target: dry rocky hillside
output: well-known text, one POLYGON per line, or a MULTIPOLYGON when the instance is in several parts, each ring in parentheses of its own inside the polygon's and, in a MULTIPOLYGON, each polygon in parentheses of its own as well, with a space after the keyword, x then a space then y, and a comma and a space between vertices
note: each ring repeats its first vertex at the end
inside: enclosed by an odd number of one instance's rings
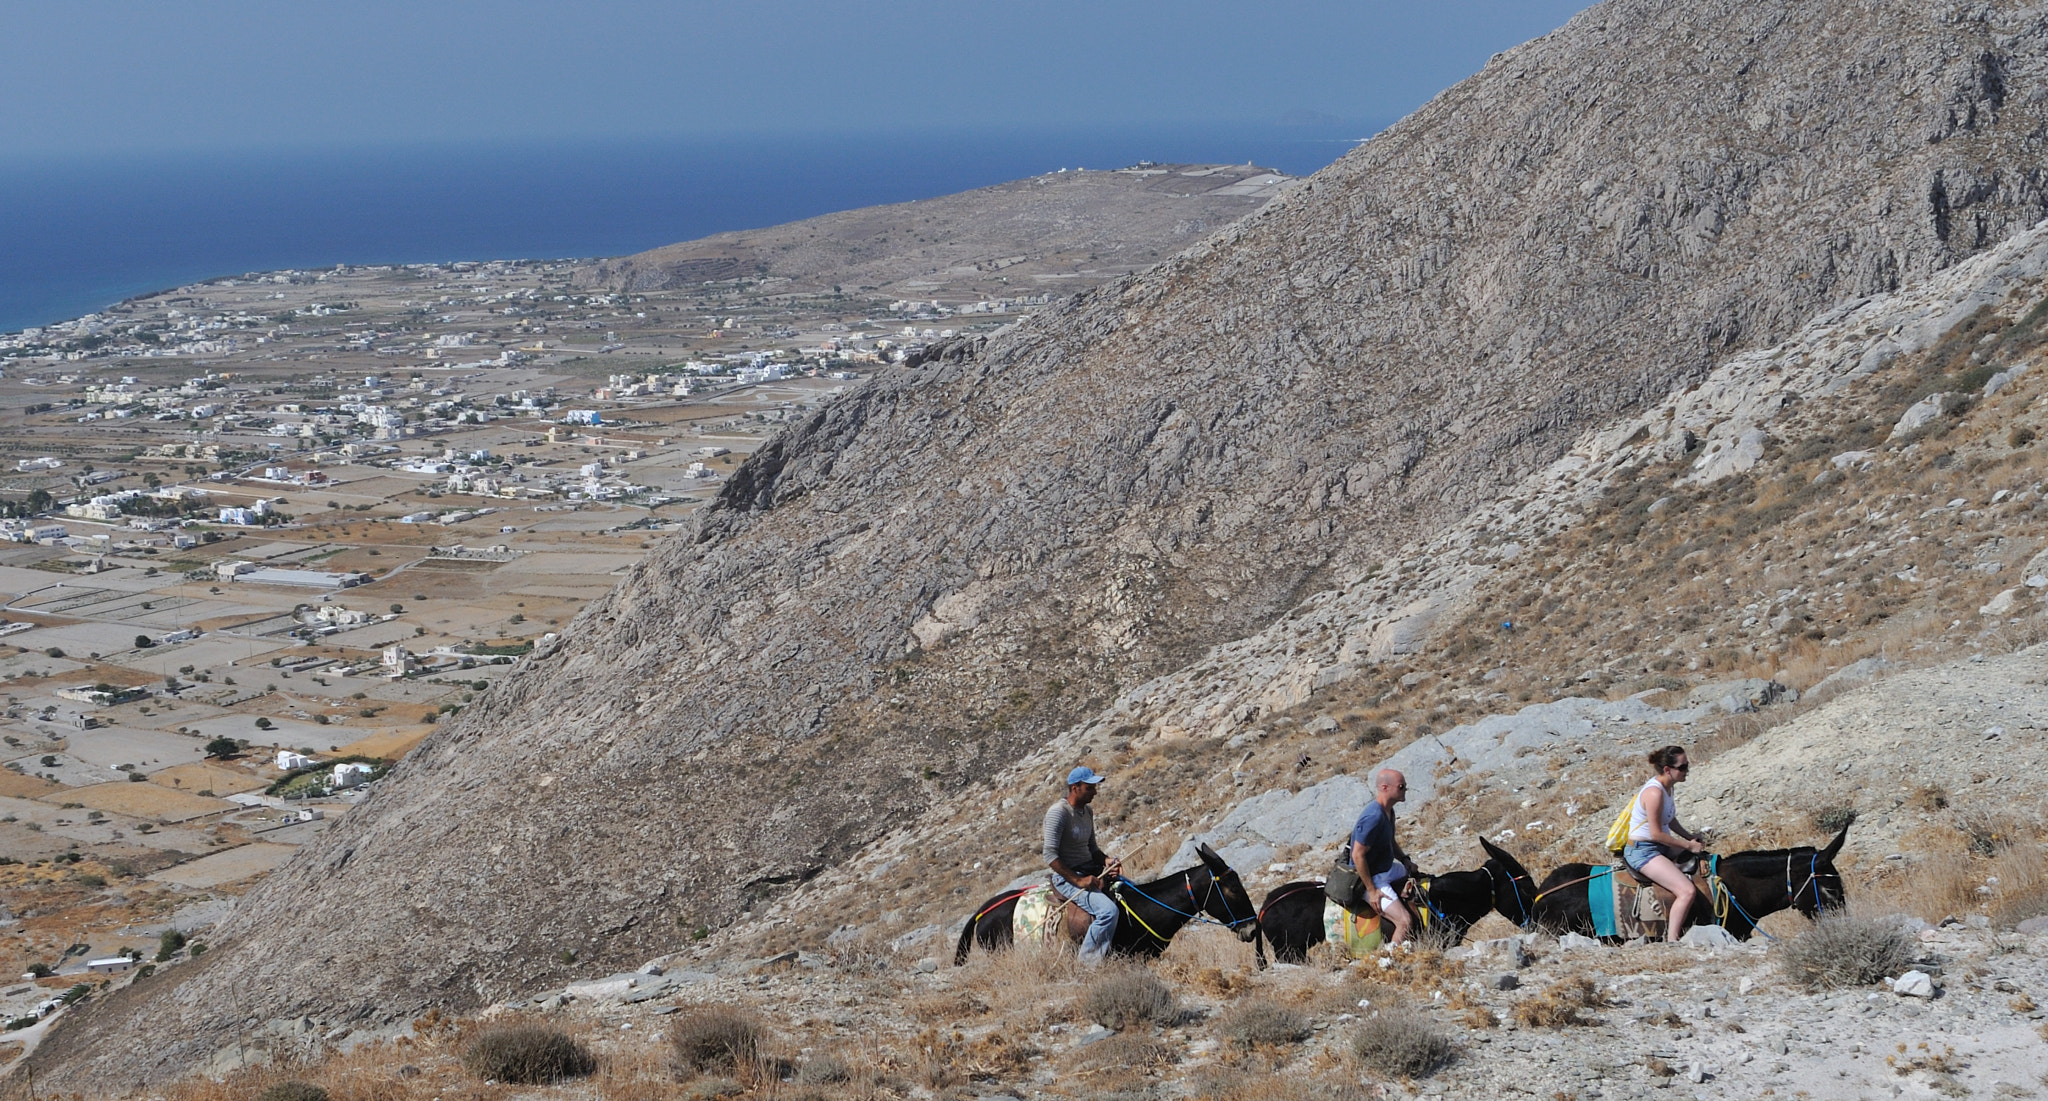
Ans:
POLYGON ((1190 667, 1135 687, 1096 720, 1065 732, 1003 773, 984 795, 936 808, 775 906, 757 946, 832 935, 832 922, 878 896, 904 907, 877 930, 941 938, 982 893, 1037 868, 1034 825, 1067 763, 1085 759, 1115 777, 1101 812, 1114 849, 1143 871, 1188 865, 1194 839, 1208 840, 1260 887, 1320 870, 1366 794, 1359 775, 1388 764, 1410 775, 1409 846, 1432 869, 1481 863, 1473 833, 1488 833, 1537 869, 1595 856, 1614 811, 1635 790, 1646 750, 1672 741, 1694 747, 1709 766, 1683 794, 1687 820, 1716 827, 1724 850, 1819 842, 1855 815, 1845 860, 1877 892, 1928 876, 1930 898, 1891 900, 1937 919, 1978 896, 1958 864, 2038 837, 2048 726, 2043 595, 2048 595, 2048 456, 2037 443, 2048 389, 2048 223, 1933 279, 1832 312, 1775 346, 1731 358, 1700 385, 1580 439, 1564 457, 1429 541, 1411 545, 1256 635, 1217 647, 1190 667), (931 878, 909 884, 897 870, 915 860, 931 878))
POLYGON ((1151 265, 1258 209, 1294 178, 1252 165, 1140 165, 1114 171, 1063 171, 933 199, 836 213, 763 229, 724 233, 595 264, 577 273, 581 282, 636 293, 734 279, 762 280, 761 292, 796 293, 834 291, 925 298, 942 291, 951 299, 971 291, 998 298, 1068 293, 1151 265))
POLYGON ((29 1061, 45 1083, 106 1091, 179 1076, 283 1021, 371 1034, 435 1007, 466 1011, 671 952, 701 935, 725 952, 822 944, 837 925, 928 938, 1016 870, 1049 773, 1084 754, 1119 777, 1104 818, 1135 863, 1157 863, 1248 795, 1313 783, 1536 703, 1642 695, 1608 755, 1559 737, 1497 771, 1451 770, 1409 826, 1424 838, 1507 828, 1534 865, 1580 846, 1649 731, 1688 730, 1708 760, 1799 709, 1770 684, 1805 687, 1865 656, 1914 662, 2026 643, 2035 603, 2018 567, 2040 538, 2030 404, 2047 371, 1992 377, 2036 357, 2043 197, 2034 182, 2048 82, 2048 9, 1833 2, 1664 5, 1616 0, 1513 52, 1243 223, 1148 271, 871 383, 793 427, 744 465, 690 539, 673 539, 521 671, 429 741, 358 811, 240 906, 207 957, 73 1010, 29 1061), (1709 722, 1701 708, 1732 699, 1781 702, 1709 722))

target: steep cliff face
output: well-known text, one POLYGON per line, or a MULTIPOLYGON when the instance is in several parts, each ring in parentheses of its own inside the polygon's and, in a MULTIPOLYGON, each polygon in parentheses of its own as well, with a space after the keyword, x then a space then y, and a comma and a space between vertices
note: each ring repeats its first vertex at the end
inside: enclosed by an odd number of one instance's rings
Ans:
POLYGON ((992 338, 877 379, 806 420, 751 460, 689 538, 673 539, 514 678, 415 753, 365 806, 281 871, 237 911, 216 962, 152 1006, 109 1005, 36 1056, 68 1081, 135 1081, 192 1066, 248 1018, 391 1019, 437 1002, 471 1005, 599 964, 629 964, 738 917, 754 901, 859 853, 863 843, 1101 710, 1118 692, 1263 627, 1336 576, 1461 516, 1555 457, 1580 434, 1701 378, 1723 354, 1775 340, 1818 311, 1940 269, 2041 219, 2048 29, 2042 4, 1932 8, 1903 0, 1664 4, 1613 0, 1491 65, 1218 238, 992 338))

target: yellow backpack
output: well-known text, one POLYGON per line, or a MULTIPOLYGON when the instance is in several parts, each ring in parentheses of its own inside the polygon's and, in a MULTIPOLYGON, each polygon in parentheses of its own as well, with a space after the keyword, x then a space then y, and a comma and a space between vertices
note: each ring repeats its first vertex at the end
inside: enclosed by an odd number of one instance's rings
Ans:
POLYGON ((1611 826, 1606 839, 1606 847, 1610 852, 1619 853, 1628 845, 1632 814, 1640 795, 1640 789, 1629 803, 1624 806, 1611 826))

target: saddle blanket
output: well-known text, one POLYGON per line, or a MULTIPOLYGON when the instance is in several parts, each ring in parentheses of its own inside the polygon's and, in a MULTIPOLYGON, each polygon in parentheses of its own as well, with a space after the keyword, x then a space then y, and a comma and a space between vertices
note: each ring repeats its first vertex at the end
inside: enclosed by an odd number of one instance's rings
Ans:
POLYGON ((1384 941, 1380 920, 1376 915, 1362 916, 1353 913, 1325 897, 1324 924, 1326 939, 1331 943, 1343 946, 1349 958, 1364 959, 1379 949, 1384 941))
POLYGON ((1013 939, 1018 942, 1052 939, 1050 935, 1053 926, 1068 903, 1054 892, 1050 885, 1039 885, 1027 889, 1017 898, 1013 911, 1013 939))
POLYGON ((1653 888, 1639 887, 1626 869, 1618 865, 1593 870, 1587 883, 1588 901, 1595 933, 1599 937, 1636 938, 1652 931, 1660 933, 1665 911, 1653 888))

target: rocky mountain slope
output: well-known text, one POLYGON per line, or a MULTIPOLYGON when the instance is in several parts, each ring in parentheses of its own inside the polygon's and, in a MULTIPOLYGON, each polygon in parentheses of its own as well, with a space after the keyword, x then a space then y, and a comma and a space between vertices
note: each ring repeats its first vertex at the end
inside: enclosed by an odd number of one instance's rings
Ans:
POLYGON ((920 298, 979 294, 1000 297, 1064 294, 1156 263, 1259 208, 1293 181, 1291 176, 1250 165, 1145 164, 1112 171, 1063 171, 933 199, 846 211, 762 229, 718 234, 596 264, 578 273, 583 282, 624 291, 659 290, 713 280, 767 280, 766 292, 846 291, 920 298))
MULTIPOLYGON (((57 1082, 131 1085, 201 1065, 250 1019, 404 1020, 427 1005, 472 1006, 599 966, 631 963, 739 920, 749 907, 852 857, 866 869, 940 854, 862 847, 928 808, 1017 800, 982 784, 1064 731, 1058 753, 1143 751, 1126 764, 1194 804, 1225 783, 1263 712, 1314 702, 1383 707, 1399 658, 1437 635, 1430 616, 1397 615, 1364 632, 1332 619, 1341 659, 1264 696, 1188 691, 1235 675, 1229 645, 1365 587, 1389 555, 1487 507, 1592 434, 1644 413, 1733 353, 1771 347, 1816 315, 1912 284, 2013 236, 2045 213, 2036 181, 2048 47, 2040 6, 1929 9, 1906 3, 1714 3, 1682 8, 1616 0, 1513 52, 1241 224, 1143 274, 1110 284, 980 345, 954 345, 817 413, 752 458, 690 539, 673 540, 504 685, 421 748, 365 806, 246 902, 202 965, 90 1008, 34 1057, 57 1082)), ((1689 478, 1671 496, 1710 519, 1736 479, 1689 478)), ((928 869, 901 875, 862 908, 929 902, 928 869)), ((1525 654, 1524 692, 1558 695, 1549 660, 1525 654)), ((1609 632, 1608 682, 1649 655, 1609 632)), ((1759 446, 1744 429, 1727 439, 1715 455, 1759 446)), ((1649 432, 1691 458, 1685 432, 1649 432)), ((974 837, 952 840, 965 877, 974 837)))
MULTIPOLYGON (((1710 766, 1686 793, 1687 821, 1719 827, 1726 849, 1818 842, 1859 814, 1845 857, 1873 890, 1921 874, 1947 884, 1971 861, 2041 834, 2029 764, 2043 750, 2040 640, 2048 631, 2048 455, 2038 445, 2048 384, 2048 222, 1928 280, 1828 312, 1780 344, 1731 357, 1698 386, 1580 438, 1566 455, 1463 519, 1340 582, 1259 633, 1213 648, 1201 661, 1127 690, 1114 707, 1058 736, 993 779, 986 795, 936 807, 869 848, 867 860, 828 871, 772 907, 752 945, 826 938, 865 899, 888 898, 900 909, 870 916, 869 932, 937 937, 995 885, 1038 870, 1032 827, 1066 763, 1085 759, 1115 777, 1099 811, 1111 847, 1142 873, 1186 866, 1197 838, 1213 845, 1262 888, 1325 865, 1365 795, 1361 777, 1389 765, 1410 775, 1406 844, 1431 869, 1479 864, 1473 833, 1489 833, 1538 868, 1598 857, 1607 822, 1636 786, 1646 750, 1676 741, 1710 766), (917 891, 898 890, 891 871, 914 863, 925 871, 917 891)), ((1942 894, 1878 903, 1945 911, 1958 901, 1942 894)))

